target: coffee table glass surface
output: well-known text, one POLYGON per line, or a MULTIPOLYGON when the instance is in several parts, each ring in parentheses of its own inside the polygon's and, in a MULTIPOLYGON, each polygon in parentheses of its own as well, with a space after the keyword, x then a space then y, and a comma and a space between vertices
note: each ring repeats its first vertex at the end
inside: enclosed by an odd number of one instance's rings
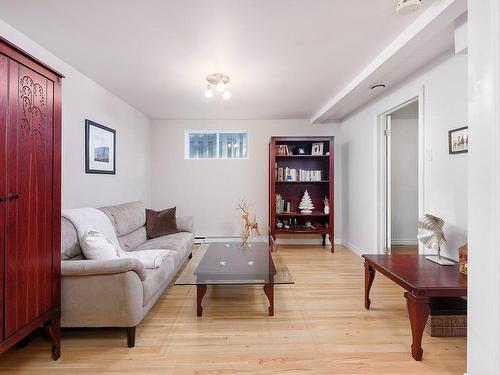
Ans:
POLYGON ((175 285, 220 285, 224 284, 237 285, 282 284, 294 284, 293 280, 287 267, 276 246, 272 253, 267 242, 252 242, 242 245, 238 242, 212 242, 203 244, 193 253, 193 257, 176 280, 175 285))

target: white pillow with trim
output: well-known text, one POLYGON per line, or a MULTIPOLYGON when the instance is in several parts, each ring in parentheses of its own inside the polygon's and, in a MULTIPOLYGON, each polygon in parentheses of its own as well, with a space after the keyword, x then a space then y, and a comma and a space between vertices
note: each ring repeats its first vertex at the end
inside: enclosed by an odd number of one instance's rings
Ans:
POLYGON ((84 234, 82 239, 81 244, 82 251, 86 259, 93 260, 103 260, 116 259, 120 258, 118 250, 106 237, 103 233, 96 231, 92 229, 88 229, 84 234))

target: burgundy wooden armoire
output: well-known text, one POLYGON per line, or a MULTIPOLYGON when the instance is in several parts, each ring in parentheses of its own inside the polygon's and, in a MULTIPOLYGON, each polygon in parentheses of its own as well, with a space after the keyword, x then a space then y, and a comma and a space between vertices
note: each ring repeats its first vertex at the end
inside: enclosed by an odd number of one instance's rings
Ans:
POLYGON ((37 328, 43 327, 53 342, 52 356, 55 361, 60 355, 60 239, 61 187, 61 83, 62 75, 37 60, 0 37, 0 273, 0 353, 21 342, 37 328))

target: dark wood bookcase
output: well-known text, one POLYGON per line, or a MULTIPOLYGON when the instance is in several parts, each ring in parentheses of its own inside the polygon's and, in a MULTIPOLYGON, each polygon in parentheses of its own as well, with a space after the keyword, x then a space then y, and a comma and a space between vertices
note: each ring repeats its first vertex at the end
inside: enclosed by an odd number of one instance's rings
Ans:
POLYGON ((331 244, 331 249, 333 253, 334 229, 334 137, 271 137, 269 144, 269 233, 270 239, 273 243, 279 235, 302 235, 306 234, 321 235, 323 240, 323 246, 326 246, 326 237, 328 233, 331 244), (306 189, 307 190, 315 207, 311 213, 300 213, 299 205, 306 189), (301 174, 300 170, 308 172, 313 171, 321 171, 314 176, 314 181, 305 181, 301 174), (313 154, 313 144, 323 144, 322 152, 313 154), (288 204, 288 209, 277 204, 277 194, 288 204), (329 213, 325 215, 323 199, 327 196, 329 203, 329 213), (297 171, 288 177, 285 172, 287 168, 297 171), (276 227, 278 220, 284 225, 280 228, 276 227), (306 226, 307 222, 313 226, 306 226), (280 207, 279 213, 276 207, 280 207))

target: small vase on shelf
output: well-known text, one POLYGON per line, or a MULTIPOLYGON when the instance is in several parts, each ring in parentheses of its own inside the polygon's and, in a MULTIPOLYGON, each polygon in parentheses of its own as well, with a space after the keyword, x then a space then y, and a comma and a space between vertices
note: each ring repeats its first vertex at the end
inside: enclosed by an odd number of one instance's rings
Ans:
POLYGON ((324 214, 328 215, 330 213, 329 202, 328 198, 326 196, 323 201, 324 203, 324 214))

